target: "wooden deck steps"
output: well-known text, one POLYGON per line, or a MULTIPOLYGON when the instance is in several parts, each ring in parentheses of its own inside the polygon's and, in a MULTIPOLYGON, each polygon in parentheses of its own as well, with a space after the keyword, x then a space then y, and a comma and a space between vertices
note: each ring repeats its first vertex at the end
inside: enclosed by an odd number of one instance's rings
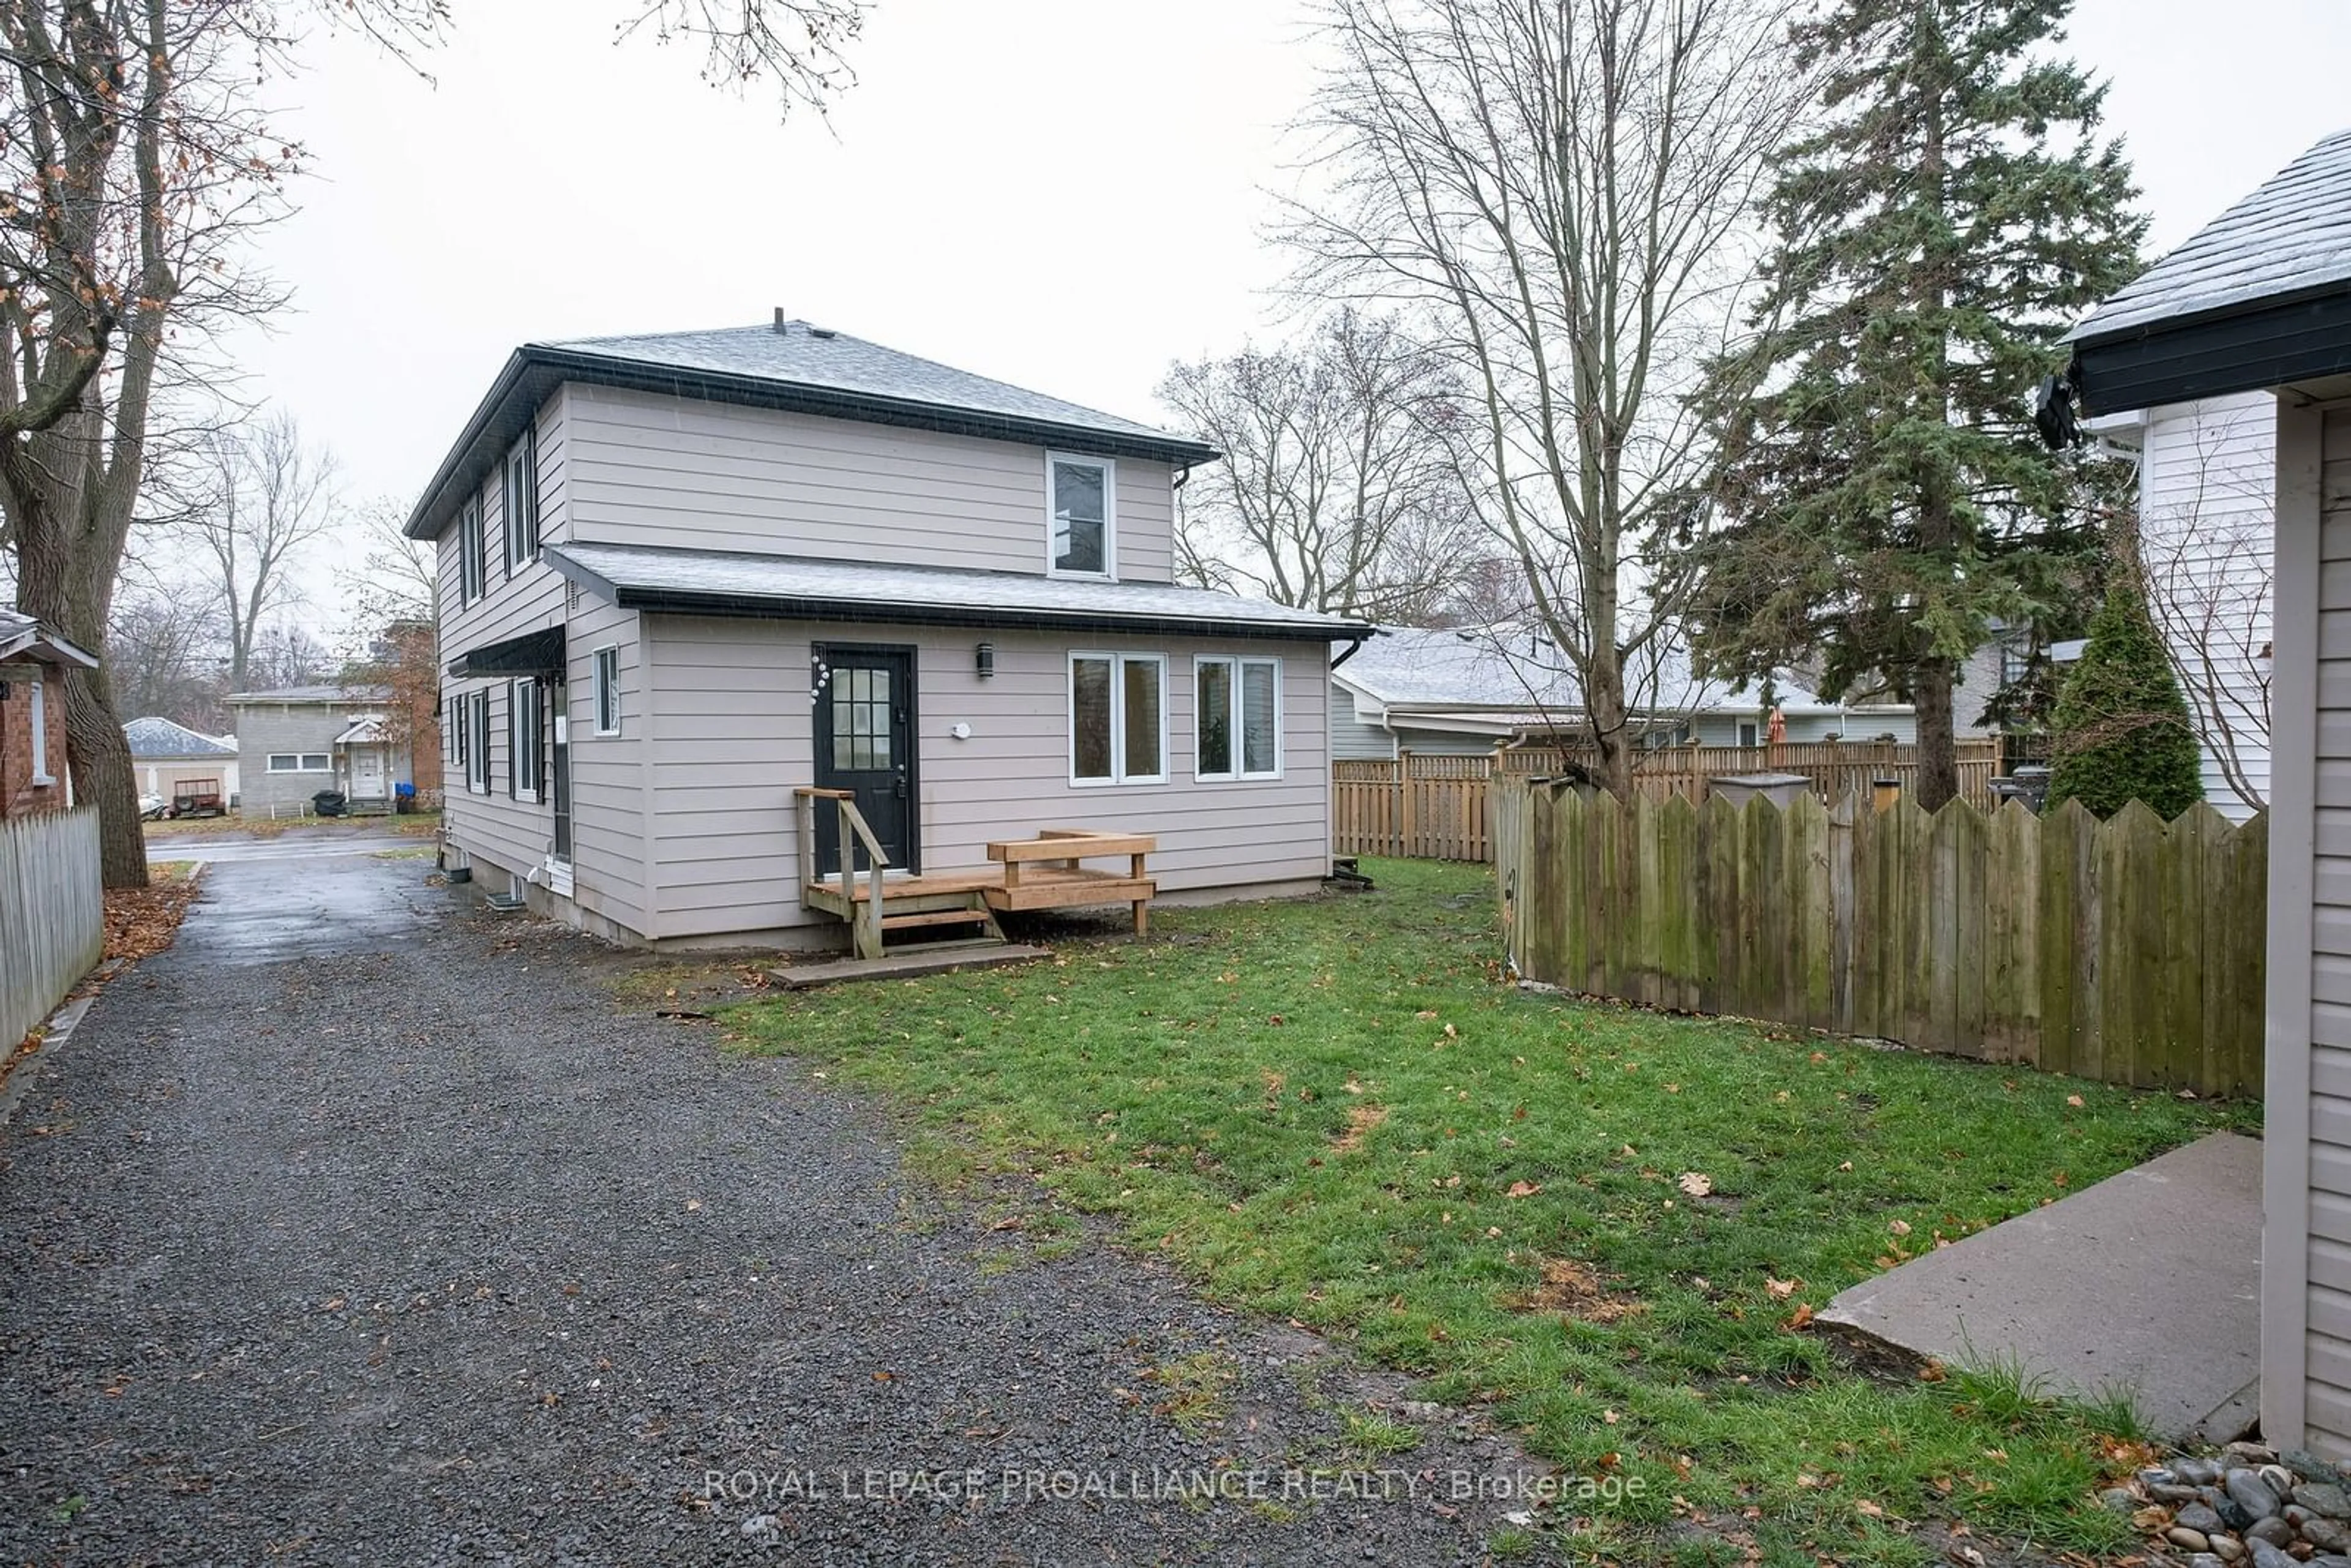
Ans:
POLYGON ((832 915, 850 924, 859 958, 873 962, 886 956, 886 934, 977 926, 985 942, 1003 943, 998 912, 1119 904, 1130 904, 1137 936, 1147 934, 1148 905, 1156 890, 1146 862, 1156 847, 1154 836, 1048 828, 1030 839, 989 842, 987 866, 912 873, 887 873, 881 846, 847 792, 804 787, 796 790, 803 906, 832 915), (827 869, 817 864, 815 815, 826 801, 838 813, 841 863, 827 869), (1117 871, 1085 867, 1087 859, 1118 859, 1128 863, 1117 871), (861 845, 866 864, 855 864, 861 845))

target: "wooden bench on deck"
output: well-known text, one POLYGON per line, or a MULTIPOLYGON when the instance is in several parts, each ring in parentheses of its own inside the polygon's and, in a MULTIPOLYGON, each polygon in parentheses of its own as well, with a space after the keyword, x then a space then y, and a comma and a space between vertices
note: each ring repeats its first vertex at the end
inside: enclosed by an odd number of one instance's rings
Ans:
POLYGON ((1134 932, 1139 936, 1147 934, 1149 904, 1155 893, 1155 882, 1149 876, 1147 861, 1156 847, 1155 836, 1065 828, 1043 829, 1034 839, 989 842, 986 847, 987 859, 1003 866, 1001 883, 983 890, 990 908, 1002 911, 1121 903, 1132 904, 1134 932), (1083 867, 1084 859, 1123 857, 1130 862, 1124 873, 1083 867))

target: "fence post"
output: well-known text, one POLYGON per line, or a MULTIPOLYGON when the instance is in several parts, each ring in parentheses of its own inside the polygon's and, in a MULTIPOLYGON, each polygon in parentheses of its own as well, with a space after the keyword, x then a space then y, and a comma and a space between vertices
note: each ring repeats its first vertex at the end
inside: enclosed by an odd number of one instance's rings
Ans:
POLYGON ((1414 753, 1408 748, 1400 747, 1398 752, 1397 773, 1400 794, 1398 818, 1400 841, 1397 852, 1400 857, 1409 858, 1417 854, 1417 826, 1412 766, 1414 753))

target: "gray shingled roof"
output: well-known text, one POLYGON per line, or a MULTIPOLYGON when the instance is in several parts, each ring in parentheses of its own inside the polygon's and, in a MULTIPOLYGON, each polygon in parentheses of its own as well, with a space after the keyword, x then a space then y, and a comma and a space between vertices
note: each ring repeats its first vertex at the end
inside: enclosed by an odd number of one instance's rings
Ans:
POLYGON ((2228 311, 2351 281, 2351 129, 2329 135, 2116 294, 2068 334, 2067 341, 2084 342, 2126 334, 2162 322, 2228 311))
POLYGON ((238 755, 237 748, 161 716, 142 716, 128 722, 123 726, 133 758, 233 758, 238 755))
POLYGON ((387 686, 370 685, 316 685, 230 694, 224 701, 232 705, 254 703, 355 705, 379 704, 390 700, 392 694, 387 686))
POLYGON ((693 371, 758 378, 776 382, 1070 427, 1153 442, 1174 442, 1181 439, 1150 426, 981 376, 795 319, 779 329, 772 324, 671 333, 577 339, 531 346, 693 371))
MULTIPOLYGON (((1390 707, 1422 712, 1581 708, 1580 685, 1562 656, 1524 627, 1503 625, 1471 629, 1384 629, 1333 672, 1337 679, 1390 707)), ((1762 704, 1761 684, 1698 679, 1684 650, 1672 648, 1635 655, 1626 673, 1627 695, 1635 706, 1656 713, 1750 712, 1762 704)), ((1774 676, 1774 704, 1787 716, 1873 710, 1887 705, 1833 702, 1817 695, 1787 671, 1774 676)))
POLYGON ((545 556, 562 574, 626 603, 655 608, 758 610, 922 623, 1134 623, 1136 627, 1344 640, 1369 629, 1362 622, 1205 590, 1165 584, 1104 581, 660 547, 571 542, 545 547, 545 556))

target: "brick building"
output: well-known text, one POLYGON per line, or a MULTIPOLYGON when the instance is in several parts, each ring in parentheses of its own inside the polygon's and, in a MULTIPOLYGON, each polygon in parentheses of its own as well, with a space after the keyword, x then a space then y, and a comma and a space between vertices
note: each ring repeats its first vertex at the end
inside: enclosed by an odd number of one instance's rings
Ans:
POLYGON ((68 809, 73 801, 67 761, 64 671, 96 666, 96 658, 26 615, 0 609, 0 818, 68 809))

